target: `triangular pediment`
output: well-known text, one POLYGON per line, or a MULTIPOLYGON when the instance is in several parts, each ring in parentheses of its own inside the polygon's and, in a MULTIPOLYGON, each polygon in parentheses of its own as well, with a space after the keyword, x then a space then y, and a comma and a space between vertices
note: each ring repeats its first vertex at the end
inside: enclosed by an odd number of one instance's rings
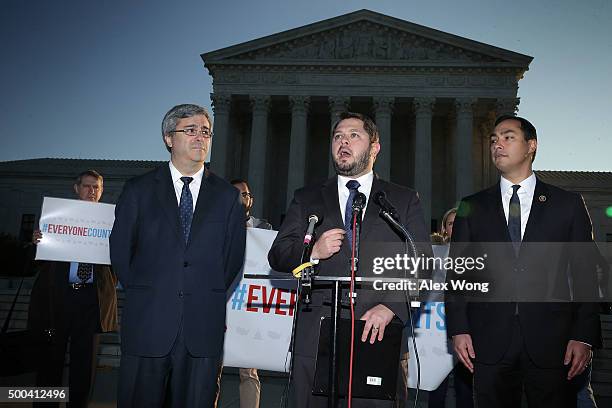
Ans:
POLYGON ((367 10, 363 10, 294 29, 215 51, 201 55, 207 65, 226 64, 315 64, 373 64, 409 65, 508 66, 527 69, 532 58, 531 57, 408 22, 367 10))

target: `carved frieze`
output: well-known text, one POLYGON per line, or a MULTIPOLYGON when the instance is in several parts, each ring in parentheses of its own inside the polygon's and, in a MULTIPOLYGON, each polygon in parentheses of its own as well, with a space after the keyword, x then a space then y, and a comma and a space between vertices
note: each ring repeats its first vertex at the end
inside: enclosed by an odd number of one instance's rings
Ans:
POLYGON ((362 21, 330 30, 308 35, 278 44, 244 53, 236 56, 231 59, 246 60, 254 62, 268 60, 356 60, 361 61, 368 60, 391 61, 430 62, 503 62, 503 60, 464 49, 432 39, 419 36, 415 34, 367 21, 362 21))

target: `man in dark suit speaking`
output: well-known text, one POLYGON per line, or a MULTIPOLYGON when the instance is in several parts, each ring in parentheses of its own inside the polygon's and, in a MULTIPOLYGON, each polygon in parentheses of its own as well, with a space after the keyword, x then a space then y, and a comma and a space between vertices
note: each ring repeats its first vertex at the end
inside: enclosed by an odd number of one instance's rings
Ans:
MULTIPOLYGON (((490 137, 490 148, 493 161, 501 174, 500 182, 492 187, 463 199, 455 219, 450 254, 451 258, 489 254, 482 277, 492 280, 491 284, 499 297, 490 302, 471 302, 462 294, 450 294, 447 298, 447 332, 452 337, 454 349, 459 359, 474 375, 474 396, 477 407, 520 407, 523 387, 530 407, 575 407, 576 397, 570 386, 569 380, 584 370, 591 360, 591 348, 600 346, 600 327, 596 303, 570 302, 573 285, 573 300, 596 288, 595 281, 588 259, 580 257, 579 246, 592 244, 592 226, 581 196, 541 182, 531 170, 537 147, 536 128, 527 119, 511 116, 498 118, 490 137), (545 296, 547 270, 559 270, 554 286, 557 299, 567 302, 546 302, 545 296), (540 290, 541 298, 534 297, 540 290)), ((447 279, 460 278, 449 270, 447 279)))
POLYGON ((224 335, 226 291, 243 264, 245 244, 244 212, 236 189, 206 169, 204 163, 210 145, 212 122, 207 110, 195 105, 179 105, 172 108, 163 119, 162 136, 171 157, 169 162, 148 173, 127 181, 116 208, 116 217, 110 240, 111 262, 125 290, 121 330, 122 350, 118 398, 118 407, 160 406, 165 401, 173 407, 213 407, 217 391, 216 380, 221 361, 224 335))
MULTIPOLYGON (((324 220, 317 230, 318 237, 312 249, 311 260, 318 264, 316 275, 341 276, 350 276, 350 243, 349 239, 351 207, 352 201, 357 192, 363 193, 367 198, 361 233, 361 242, 403 242, 378 213, 378 208, 371 200, 377 192, 384 191, 389 201, 396 205, 401 222, 413 235, 416 242, 429 242, 429 236, 426 230, 419 198, 415 191, 379 179, 373 172, 373 166, 380 148, 378 131, 372 120, 363 115, 355 113, 344 113, 332 129, 331 152, 337 176, 332 177, 322 184, 297 190, 284 221, 268 255, 268 259, 272 268, 278 271, 289 272, 300 264, 302 248, 308 216, 319 211, 324 220)), ((330 290, 325 288, 319 290, 315 287, 312 292, 312 302, 309 308, 302 307, 299 312, 296 336, 294 367, 294 402, 296 407, 327 407, 326 397, 312 395, 312 391, 319 334, 320 317, 330 314, 329 300, 330 290)), ((357 289, 355 316, 365 321, 364 332, 355 334, 363 341, 373 342, 382 340, 387 325, 396 317, 406 322, 409 313, 404 302, 384 302, 385 293, 357 289)), ((399 391, 399 401, 405 400, 406 362, 407 354, 404 346, 401 365, 403 389, 399 391)), ((391 402, 354 399, 353 406, 390 406, 391 402)))

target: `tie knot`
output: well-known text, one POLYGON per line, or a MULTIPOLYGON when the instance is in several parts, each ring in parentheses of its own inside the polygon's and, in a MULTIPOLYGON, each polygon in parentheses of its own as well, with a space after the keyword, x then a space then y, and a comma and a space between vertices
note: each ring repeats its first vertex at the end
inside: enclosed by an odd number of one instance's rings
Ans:
POLYGON ((518 185, 514 185, 512 186, 513 190, 513 194, 517 194, 517 192, 520 188, 522 186, 518 185))
POLYGON ((180 178, 180 180, 185 184, 183 185, 188 185, 193 181, 193 177, 190 177, 185 176, 180 178))
POLYGON ((346 187, 351 191, 352 190, 356 190, 360 187, 360 183, 358 181, 354 180, 350 180, 346 183, 346 187))

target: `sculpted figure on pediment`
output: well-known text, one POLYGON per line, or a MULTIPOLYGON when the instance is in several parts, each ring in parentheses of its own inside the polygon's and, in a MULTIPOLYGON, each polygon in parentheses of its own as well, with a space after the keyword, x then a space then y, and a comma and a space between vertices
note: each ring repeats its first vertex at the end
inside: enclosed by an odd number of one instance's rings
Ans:
POLYGON ((284 44, 252 51, 236 57, 242 59, 273 59, 301 59, 346 60, 354 58, 364 60, 397 60, 430 61, 500 61, 495 58, 479 54, 437 41, 387 27, 368 24, 353 25, 295 39, 284 44))
POLYGON ((355 45, 354 44, 354 37, 348 32, 344 31, 339 34, 338 39, 338 45, 337 49, 336 58, 341 59, 348 59, 353 58, 355 45))
POLYGON ((321 42, 319 49, 318 56, 321 59, 331 59, 335 58, 336 38, 331 36, 325 36, 321 42))
POLYGON ((373 57, 379 59, 389 59, 389 44, 387 36, 382 33, 374 35, 372 38, 373 48, 373 57))

